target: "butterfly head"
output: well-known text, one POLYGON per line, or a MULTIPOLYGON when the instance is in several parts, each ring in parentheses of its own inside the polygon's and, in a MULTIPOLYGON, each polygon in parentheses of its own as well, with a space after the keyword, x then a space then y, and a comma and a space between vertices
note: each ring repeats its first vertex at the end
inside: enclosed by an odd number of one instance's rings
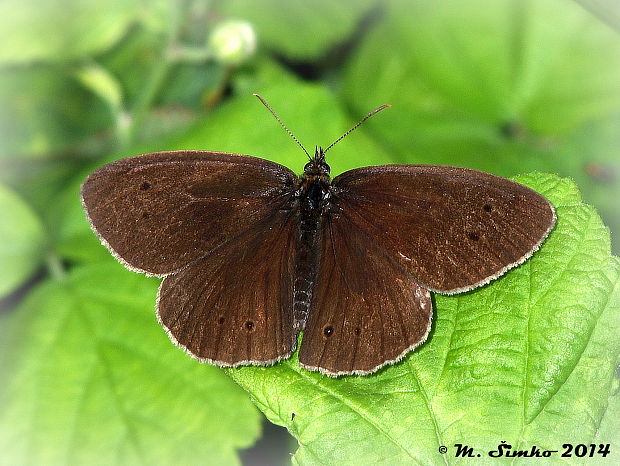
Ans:
POLYGON ((322 177, 329 178, 330 170, 329 166, 325 160, 325 151, 320 147, 316 147, 314 156, 310 160, 304 167, 304 175, 307 177, 322 177))
POLYGON ((370 112, 360 121, 325 149, 321 147, 315 147, 315 155, 311 156, 303 145, 287 127, 277 115, 268 103, 258 94, 254 94, 270 112, 282 127, 301 148, 308 157, 309 161, 304 167, 304 172, 301 178, 305 184, 305 180, 311 181, 318 180, 325 185, 329 185, 330 179, 330 168, 325 159, 325 154, 328 151, 372 116, 382 110, 391 106, 388 104, 383 105, 370 112))

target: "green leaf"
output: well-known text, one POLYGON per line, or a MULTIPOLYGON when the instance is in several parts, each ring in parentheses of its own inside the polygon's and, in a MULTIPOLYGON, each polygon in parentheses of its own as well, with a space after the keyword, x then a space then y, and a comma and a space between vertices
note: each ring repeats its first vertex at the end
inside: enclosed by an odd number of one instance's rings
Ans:
MULTIPOLYGON (((306 160, 305 154, 289 137, 257 99, 248 92, 245 96, 233 99, 214 113, 210 118, 197 122, 191 129, 172 139, 162 141, 154 140, 123 155, 127 156, 145 152, 181 149, 201 149, 254 155, 281 163, 300 173, 306 160)), ((355 123, 355 119, 350 119, 323 87, 291 81, 264 89, 263 95, 300 140, 313 152, 315 143, 326 147, 355 123)), ((109 255, 88 226, 79 198, 79 188, 88 173, 81 173, 56 200, 49 209, 49 220, 56 249, 63 257, 78 261, 98 261, 109 255)), ((375 163, 388 163, 392 160, 364 133, 363 127, 330 150, 330 165, 334 174, 359 166, 375 163)))
MULTIPOLYGON (((620 196, 620 179, 617 175, 620 171, 620 159, 617 155, 617 149, 620 145, 620 134, 617 130, 620 123, 620 113, 612 118, 608 118, 585 125, 577 131, 560 146, 556 149, 558 158, 563 163, 555 169, 573 178, 584 194, 584 199, 595 206, 606 224, 612 232, 620 232, 620 217, 617 205, 617 200, 620 196)), ((620 235, 612 235, 612 249, 617 255, 620 251, 620 235)))
POLYGON ((0 184, 6 184, 23 198, 40 216, 50 209, 50 200, 66 187, 67 180, 72 178, 81 166, 80 161, 75 159, 70 160, 64 159, 61 163, 53 158, 39 159, 26 158, 0 159, 0 184))
POLYGON ((220 1, 220 8, 222 13, 234 18, 239 18, 250 21, 256 29, 260 46, 262 44, 270 49, 297 60, 307 60, 319 58, 327 53, 332 47, 345 42, 372 7, 374 2, 370 0, 343 0, 336 2, 329 0, 315 0, 311 2, 300 0, 287 0, 285 8, 280 0, 265 0, 258 2, 252 0, 220 1))
POLYGON ((165 16, 163 9, 166 1, 144 2, 137 0, 65 0, 61 2, 50 0, 4 0, 0 5, 0 42, 4 45, 0 50, 0 64, 17 64, 38 61, 53 62, 91 55, 106 49, 115 43, 124 33, 132 22, 138 20, 155 27, 161 22, 152 18, 165 16))
POLYGON ((594 443, 611 443, 610 450, 616 452, 620 451, 620 376, 615 381, 612 395, 609 397, 606 409, 596 436, 593 440, 594 443))
MULTIPOLYGON (((170 50, 180 46, 170 44, 172 32, 166 36, 145 28, 134 28, 125 38, 122 44, 99 58, 102 67, 115 77, 123 90, 123 108, 130 111, 131 119, 121 118, 120 131, 126 125, 133 143, 161 139, 163 134, 170 134, 196 120, 195 113, 204 111, 205 107, 209 105, 209 95, 222 93, 228 71, 222 66, 212 61, 185 62, 170 50)), ((182 29, 205 28, 204 24, 200 23, 192 28, 188 25, 178 26, 182 29)))
POLYGON ((11 136, 0 139, 0 158, 15 159, 22 155, 48 157, 73 148, 79 143, 95 136, 97 132, 101 132, 113 123, 109 110, 101 100, 78 84, 77 80, 72 77, 70 69, 60 66, 48 66, 35 65, 28 67, 9 68, 0 70, 0 133, 11 136))
POLYGON ((398 154, 403 162, 465 164, 510 175, 526 170, 552 170, 562 162, 556 154, 557 140, 587 122, 607 116, 620 108, 620 39, 618 34, 575 3, 563 0, 545 0, 526 2, 519 0, 434 2, 394 0, 387 4, 385 18, 365 38, 347 70, 341 94, 357 112, 379 103, 394 103, 393 111, 369 123, 398 154))
POLYGON ((39 219, 27 204, 16 194, 4 186, 0 184, 0 299, 13 291, 31 275, 41 263, 46 243, 42 225, 39 219))
MULTIPOLYGON (((370 376, 330 378, 300 369, 295 357, 272 368, 239 368, 227 372, 254 397, 257 405, 272 422, 287 427, 300 443, 293 461, 300 464, 358 464, 361 457, 368 464, 470 464, 470 458, 455 458, 454 443, 470 444, 488 463, 487 451, 496 449, 502 439, 519 449, 539 448, 559 450, 563 443, 614 442, 599 428, 604 415, 606 424, 616 422, 605 413, 611 395, 618 392, 618 381, 615 370, 620 353, 620 263, 609 254, 609 234, 592 207, 583 204, 573 182, 550 175, 534 174, 517 179, 543 193, 557 208, 558 224, 541 249, 528 261, 491 284, 475 291, 450 297, 435 295, 435 320, 430 340, 399 363, 370 376), (438 451, 440 445, 448 446, 448 453, 442 456, 438 451)), ((608 461, 617 463, 620 455, 614 451, 608 461)), ((518 463, 529 460, 512 458, 518 463)))
POLYGON ((82 66, 75 71, 76 77, 83 86, 91 91, 107 104, 113 115, 117 115, 122 111, 123 103, 123 93, 120 85, 114 76, 109 73, 106 69, 94 62, 82 66))
POLYGON ((620 9, 617 2, 614 0, 575 0, 602 20, 606 22, 617 30, 620 30, 620 9))
POLYGON ((39 286, 14 313, 2 316, 0 322, 0 372, 3 382, 0 388, 0 446, 3 464, 147 464, 158 465, 181 464, 239 464, 236 450, 251 445, 258 436, 260 417, 243 392, 216 367, 200 364, 173 346, 154 316, 154 305, 158 281, 126 271, 111 260, 109 264, 73 270, 65 282, 48 281, 39 286))

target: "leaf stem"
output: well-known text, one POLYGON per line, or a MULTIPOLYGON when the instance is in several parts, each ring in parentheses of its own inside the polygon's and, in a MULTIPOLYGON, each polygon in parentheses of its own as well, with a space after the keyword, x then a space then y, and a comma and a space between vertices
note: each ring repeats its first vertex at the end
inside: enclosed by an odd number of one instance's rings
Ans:
POLYGON ((130 122, 127 132, 127 136, 122 143, 125 147, 135 142, 137 135, 150 111, 153 104, 174 62, 171 58, 170 51, 173 48, 177 38, 180 26, 180 2, 177 1, 173 7, 166 38, 165 43, 162 47, 161 53, 159 58, 153 66, 149 76, 130 113, 130 122))
POLYGON ((50 275, 57 281, 64 281, 66 277, 66 271, 64 266, 59 256, 54 252, 49 252, 46 257, 46 263, 47 269, 50 275))

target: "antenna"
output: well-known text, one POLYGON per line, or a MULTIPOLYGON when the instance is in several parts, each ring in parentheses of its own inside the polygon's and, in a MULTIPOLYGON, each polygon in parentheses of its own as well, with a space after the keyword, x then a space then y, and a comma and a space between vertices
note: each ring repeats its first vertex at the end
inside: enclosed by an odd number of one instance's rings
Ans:
POLYGON ((310 160, 312 160, 312 158, 308 152, 298 139, 294 135, 286 126, 277 115, 268 103, 258 94, 254 93, 253 96, 257 97, 262 103, 271 113, 282 127, 291 137, 303 150, 310 160))
POLYGON ((324 154, 335 145, 355 130, 371 117, 382 110, 392 106, 389 104, 384 104, 369 113, 360 121, 354 126, 346 132, 323 151, 324 154))

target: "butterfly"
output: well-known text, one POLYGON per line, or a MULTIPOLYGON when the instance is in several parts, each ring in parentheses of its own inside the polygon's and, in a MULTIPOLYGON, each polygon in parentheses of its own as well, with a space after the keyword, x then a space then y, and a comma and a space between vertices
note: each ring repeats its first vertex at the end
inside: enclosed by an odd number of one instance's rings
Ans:
POLYGON ((484 285, 525 261, 536 251, 556 223, 554 208, 544 197, 529 188, 504 178, 467 168, 424 165, 385 165, 353 169, 331 179, 325 153, 372 115, 388 106, 374 110, 326 149, 317 148, 312 157, 261 97, 257 96, 309 157, 301 176, 280 164, 250 156, 208 151, 165 151, 130 157, 103 166, 89 176, 82 186, 81 198, 90 223, 104 245, 128 269, 163 278, 157 297, 157 317, 173 341, 197 359, 221 366, 269 365, 290 357, 296 347, 297 333, 304 331, 298 355, 301 367, 331 376, 372 373, 387 364, 396 362, 428 338, 433 312, 431 292, 446 294, 462 293, 484 285))

